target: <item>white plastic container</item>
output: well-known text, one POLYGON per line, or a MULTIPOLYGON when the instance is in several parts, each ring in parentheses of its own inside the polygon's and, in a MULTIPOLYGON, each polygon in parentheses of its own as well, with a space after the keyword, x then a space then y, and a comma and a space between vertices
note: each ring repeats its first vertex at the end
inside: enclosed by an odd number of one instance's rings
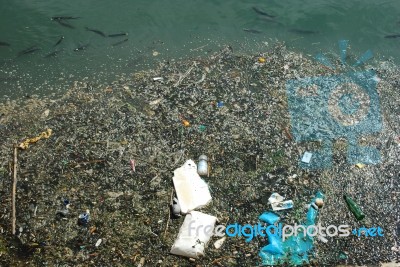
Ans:
POLYGON ((174 170, 174 174, 173 181, 178 200, 181 208, 181 213, 185 214, 192 210, 194 210, 203 207, 208 204, 212 200, 211 195, 207 183, 198 175, 197 170, 197 166, 192 160, 188 160, 181 167, 174 170))
POLYGON ((213 234, 215 225, 217 218, 213 216, 196 211, 192 211, 187 214, 183 223, 180 229, 178 236, 173 245, 170 252, 175 255, 179 255, 191 258, 197 258, 204 255, 204 251, 207 244, 213 234))

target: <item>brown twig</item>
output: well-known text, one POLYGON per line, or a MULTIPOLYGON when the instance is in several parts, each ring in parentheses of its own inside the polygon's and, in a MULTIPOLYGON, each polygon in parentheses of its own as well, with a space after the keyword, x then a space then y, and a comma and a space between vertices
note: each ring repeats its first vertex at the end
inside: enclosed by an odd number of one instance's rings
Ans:
POLYGON ((13 165, 14 163, 13 174, 13 178, 12 197, 12 234, 15 235, 16 231, 16 196, 17 178, 17 164, 18 148, 16 143, 14 146, 14 160, 13 165))
POLYGON ((290 132, 288 127, 284 127, 283 130, 284 128, 284 132, 287 138, 291 141, 293 140, 293 138, 290 132))
POLYGON ((235 258, 235 256, 223 256, 225 257, 218 258, 214 260, 211 264, 214 265, 214 264, 218 264, 221 260, 229 258, 235 258))

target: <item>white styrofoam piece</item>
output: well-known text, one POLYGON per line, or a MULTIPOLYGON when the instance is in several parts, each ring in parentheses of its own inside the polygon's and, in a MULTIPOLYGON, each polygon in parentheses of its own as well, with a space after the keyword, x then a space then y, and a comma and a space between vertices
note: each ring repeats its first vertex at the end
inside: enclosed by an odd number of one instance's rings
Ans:
POLYGON ((211 195, 207 183, 198 175, 197 171, 197 167, 194 161, 188 160, 181 167, 174 170, 174 174, 173 181, 177 197, 178 198, 182 213, 185 214, 195 209, 200 208, 208 204, 211 200, 211 195))
POLYGON ((223 237, 214 242, 214 247, 217 249, 221 248, 226 239, 226 236, 223 237))
POLYGON ((197 258, 204 255, 204 250, 208 242, 213 234, 215 225, 217 218, 213 216, 196 211, 192 211, 187 214, 183 223, 179 231, 179 234, 172 247, 170 253, 187 257, 192 258, 197 258))

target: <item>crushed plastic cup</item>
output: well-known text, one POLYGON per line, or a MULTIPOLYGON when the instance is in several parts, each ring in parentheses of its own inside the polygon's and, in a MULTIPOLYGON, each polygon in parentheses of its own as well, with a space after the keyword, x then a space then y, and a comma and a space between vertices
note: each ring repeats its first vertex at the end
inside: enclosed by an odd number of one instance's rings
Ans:
POLYGON ((273 193, 268 200, 270 204, 278 202, 282 202, 285 198, 280 195, 277 193, 273 193))
POLYGON ((279 202, 271 204, 272 207, 274 211, 284 210, 293 208, 294 205, 292 200, 286 200, 288 201, 279 202))
POLYGON ((277 193, 273 193, 268 200, 272 207, 274 211, 276 211, 288 209, 293 208, 293 201, 291 200, 284 201, 285 198, 280 195, 277 193))
POLYGON ((213 216, 196 211, 192 211, 187 214, 183 223, 179 231, 178 236, 173 245, 170 252, 173 254, 187 257, 192 258, 197 258, 204 255, 204 251, 206 247, 208 242, 213 234, 215 225, 217 218, 213 216))

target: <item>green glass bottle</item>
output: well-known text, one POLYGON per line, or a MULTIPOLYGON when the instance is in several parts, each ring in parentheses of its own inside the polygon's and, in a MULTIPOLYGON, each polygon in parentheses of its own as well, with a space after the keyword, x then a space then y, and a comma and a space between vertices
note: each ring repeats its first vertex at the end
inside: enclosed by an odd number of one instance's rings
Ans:
POLYGON ((365 216, 360 207, 349 197, 345 195, 343 196, 351 212, 353 213, 357 220, 361 220, 365 218, 365 216))

